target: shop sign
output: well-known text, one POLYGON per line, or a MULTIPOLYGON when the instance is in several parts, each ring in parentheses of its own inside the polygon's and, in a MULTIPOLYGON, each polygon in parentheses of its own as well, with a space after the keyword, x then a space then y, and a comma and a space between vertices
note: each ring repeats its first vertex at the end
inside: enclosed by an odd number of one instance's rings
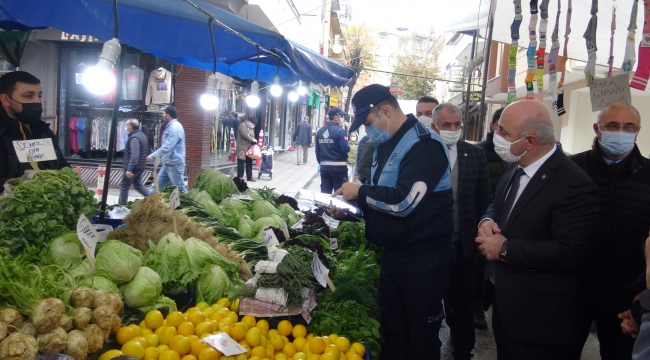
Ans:
POLYGON ((448 79, 453 82, 448 83, 448 92, 463 92, 463 86, 462 81, 463 83, 464 77, 465 67, 456 65, 449 68, 448 75, 448 79))
MULTIPOLYGON (((481 92, 470 92, 469 102, 477 102, 481 101, 481 92)), ((467 100, 467 95, 465 92, 463 98, 465 100, 467 100)))
POLYGON ((600 111, 612 104, 617 103, 631 104, 631 93, 629 83, 629 74, 623 74, 602 79, 597 79, 589 83, 590 95, 591 103, 593 112, 600 111))
POLYGON ((337 97, 331 97, 330 95, 329 102, 329 106, 336 107, 340 106, 339 105, 339 98, 337 97))
POLYGON ((70 34, 53 28, 49 28, 41 31, 35 31, 34 39, 38 40, 57 41, 75 42, 96 43, 101 43, 101 41, 93 36, 87 35, 70 34))

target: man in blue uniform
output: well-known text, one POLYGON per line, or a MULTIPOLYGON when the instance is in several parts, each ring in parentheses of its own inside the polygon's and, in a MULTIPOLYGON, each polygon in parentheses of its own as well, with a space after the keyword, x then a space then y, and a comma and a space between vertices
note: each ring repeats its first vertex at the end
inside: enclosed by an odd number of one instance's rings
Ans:
MULTIPOLYGON (((347 201, 356 199, 366 222, 366 236, 369 241, 384 248, 379 283, 379 294, 382 313, 383 344, 379 360, 419 359, 440 359, 440 341, 437 335, 444 317, 442 299, 447 290, 455 252, 452 242, 453 222, 453 192, 451 187, 448 149, 439 135, 424 126, 412 115, 405 115, 387 87, 373 84, 357 92, 352 100, 356 110, 351 132, 364 125, 368 136, 379 144, 375 150, 369 185, 347 182, 334 195, 342 194, 347 201)), ((345 216, 340 210, 332 209, 337 217, 345 216)))
POLYGON ((332 107, 328 113, 329 120, 318 132, 316 136, 316 157, 320 166, 321 186, 321 192, 331 194, 333 190, 339 189, 343 183, 348 180, 347 155, 350 150, 346 131, 339 126, 339 122, 346 113, 337 107, 332 107))

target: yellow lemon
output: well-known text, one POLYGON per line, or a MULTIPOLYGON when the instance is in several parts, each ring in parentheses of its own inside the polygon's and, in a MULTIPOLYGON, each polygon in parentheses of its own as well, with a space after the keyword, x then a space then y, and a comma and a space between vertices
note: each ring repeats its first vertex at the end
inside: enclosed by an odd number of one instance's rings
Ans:
POLYGON ((339 337, 337 334, 330 334, 328 337, 331 339, 334 344, 339 337))
POLYGON ((270 345, 277 351, 279 351, 283 348, 285 344, 284 341, 280 335, 273 335, 269 340, 270 345))
POLYGON ((199 355, 198 360, 218 360, 221 354, 220 352, 213 348, 209 346, 208 346, 199 353, 199 355))
POLYGON ((255 327, 257 323, 255 317, 254 317, 250 315, 246 315, 242 318, 241 322, 245 323, 249 328, 249 329, 255 327))
POLYGON ((312 354, 319 354, 317 355, 323 354, 326 347, 327 346, 325 342, 322 338, 318 337, 313 337, 309 342, 309 348, 312 354))
POLYGON ((129 325, 127 326, 130 327, 135 332, 135 336, 137 337, 141 337, 142 335, 142 328, 134 324, 129 325))
POLYGON ((153 334, 147 334, 149 335, 145 335, 144 337, 148 343, 149 346, 152 347, 157 347, 159 344, 159 339, 157 335, 153 334))
POLYGON ((127 342, 136 337, 135 332, 132 328, 128 327, 123 327, 118 330, 118 331, 116 335, 116 339, 118 343, 118 344, 123 345, 127 342))
POLYGON ((288 338, 287 337, 282 335, 281 337, 282 337, 285 344, 289 343, 290 342, 288 338))
POLYGON ((267 336, 269 339, 274 336, 276 335, 280 335, 278 331, 275 329, 271 329, 270 331, 269 329, 267 336))
POLYGON ((347 358, 349 360, 363 360, 363 358, 356 354, 353 355, 347 358))
POLYGON ((239 322, 239 319, 237 314, 233 312, 228 312, 225 317, 229 318, 235 323, 239 322))
POLYGON ((287 356, 283 353, 279 353, 275 355, 274 360, 288 360, 287 356))
POLYGON ((169 326, 164 325, 155 330, 154 334, 158 336, 159 338, 161 335, 162 331, 166 329, 169 326))
POLYGON ((320 360, 339 360, 333 354, 329 353, 324 353, 324 354, 320 356, 320 360))
POLYGON ((335 360, 339 360, 341 353, 337 346, 335 344, 331 344, 326 347, 324 354, 330 354, 334 355, 335 359, 335 360))
POLYGON ((178 311, 176 311, 169 314, 166 319, 166 325, 168 326, 177 327, 182 323, 185 321, 185 315, 178 311))
POLYGON ((358 355, 357 351, 353 349, 349 349, 346 353, 346 356, 349 358, 353 356, 354 355, 358 355))
POLYGON ((232 326, 235 322, 231 321, 233 320, 229 318, 222 318, 219 322, 219 326, 223 325, 232 326))
POLYGON ((99 360, 110 360, 116 357, 123 356, 122 352, 119 350, 109 350, 103 354, 99 357, 99 360))
POLYGON ((184 322, 179 325, 178 328, 177 332, 179 335, 186 336, 195 335, 195 327, 193 323, 188 321, 189 322, 184 322))
POLYGON ((318 360, 320 359, 320 355, 316 354, 312 354, 308 356, 307 360, 318 360))
POLYGON ((169 350, 169 347, 166 345, 158 345, 157 349, 158 349, 160 353, 161 355, 164 351, 169 350))
POLYGON ((131 341, 135 341, 140 343, 143 347, 145 349, 149 347, 148 341, 143 337, 136 337, 131 340, 131 341))
POLYGON ((195 306, 196 307, 192 307, 188 309, 187 308, 186 314, 193 311, 198 311, 202 310, 200 309, 199 308, 195 306))
POLYGON ((163 315, 160 311, 156 310, 155 310, 148 312, 145 318, 145 322, 146 328, 153 330, 154 330, 163 325, 163 321, 164 319, 163 315))
POLYGON ((216 321, 218 322, 219 321, 224 317, 224 314, 217 311, 216 311, 209 316, 209 320, 216 321))
POLYGON ((206 317, 207 318, 215 312, 215 310, 210 307, 208 307, 202 310, 203 313, 206 317))
POLYGON ((229 309, 237 314, 239 313, 240 300, 239 298, 235 300, 234 300, 230 306, 229 309))
POLYGON ((219 331, 223 333, 228 334, 228 336, 232 336, 231 335, 232 330, 230 326, 226 325, 221 325, 220 323, 219 327, 219 331))
POLYGON ((293 342, 295 346, 299 349, 302 349, 307 342, 307 340, 303 337, 296 337, 293 342))
POLYGON ((267 356, 268 358, 272 358, 273 357, 275 353, 275 349, 270 342, 269 342, 267 346, 267 356))
POLYGON ((289 358, 291 358, 296 354, 298 349, 297 348, 294 344, 289 342, 285 344, 282 350, 285 355, 289 358))
POLYGON ((180 355, 176 352, 172 350, 166 350, 160 354, 159 360, 180 360, 180 355))
POLYGON ((305 337, 307 341, 310 341, 314 336, 314 334, 312 333, 310 333, 305 337))
POLYGON ((246 349, 246 353, 243 353, 249 357, 251 352, 251 347, 243 340, 239 342, 239 345, 245 349, 246 349))
POLYGON ((251 350, 251 354, 252 356, 256 356, 260 358, 266 358, 267 356, 267 352, 265 347, 260 346, 256 346, 251 350))
POLYGON ((307 359, 307 355, 306 354, 302 352, 298 352, 293 356, 293 360, 305 360, 307 359))
POLYGON ((260 346, 267 347, 268 343, 268 339, 264 336, 261 336, 261 341, 260 346))
POLYGON ((192 311, 187 314, 187 321, 188 321, 194 324, 195 326, 205 321, 206 317, 202 312, 198 311, 192 311))
POLYGON ((220 360, 236 360, 236 357, 234 356, 224 356, 226 357, 221 357, 220 360))
POLYGON ((264 336, 268 336, 269 328, 270 328, 269 324, 267 320, 259 320, 256 325, 256 327, 260 329, 262 331, 262 335, 264 336))
POLYGON ((347 338, 343 337, 339 337, 335 340, 335 344, 339 349, 342 353, 347 353, 347 352, 350 348, 351 345, 349 340, 347 338))
POLYGON ((126 356, 131 356, 139 359, 143 359, 145 354, 145 349, 142 345, 142 344, 136 341, 131 340, 124 344, 121 349, 122 354, 126 356))
POLYGON ((356 342, 350 346, 356 351, 359 356, 363 358, 365 356, 366 350, 365 346, 363 344, 356 342))
POLYGON ((197 302, 196 307, 199 308, 201 310, 202 310, 210 306, 209 304, 203 301, 198 303, 197 302))
POLYGON ((247 358, 245 354, 238 354, 240 355, 236 355, 235 360, 247 360, 247 358))
POLYGON ((341 353, 341 355, 339 359, 340 360, 347 360, 347 357, 345 353, 341 353))
POLYGON ((138 327, 142 328, 140 329, 144 329, 146 328, 146 324, 144 320, 142 320, 138 325, 138 327))
POLYGON ((191 347, 190 348, 190 354, 197 358, 198 360, 201 351, 210 346, 208 345, 199 339, 193 339, 195 340, 190 340, 191 347))
POLYGON ((191 355, 186 355, 180 360, 197 360, 195 356, 191 355))
POLYGON ((287 320, 282 320, 278 325, 277 330, 280 335, 287 336, 291 334, 293 329, 293 325, 287 320))
POLYGON ((247 329, 243 323, 235 323, 232 328, 231 331, 231 337, 236 341, 240 341, 245 339, 247 333, 247 329))
POLYGON ((325 341, 326 345, 329 345, 333 343, 333 341, 327 336, 322 336, 324 337, 320 337, 325 341))
POLYGON ((146 349, 145 350, 144 360, 158 360, 159 356, 160 356, 160 352, 157 348, 153 347, 150 347, 146 349))
POLYGON ((307 335, 307 331, 305 326, 301 324, 297 324, 299 325, 294 326, 292 330, 292 334, 294 338, 304 337, 307 335))
POLYGON ((196 325, 194 334, 199 337, 200 337, 204 334, 210 333, 214 331, 212 325, 208 322, 203 322, 197 325, 196 325))
POLYGON ((230 306, 230 301, 226 298, 222 298, 218 300, 217 303, 225 308, 229 308, 230 306))
POLYGON ((189 353, 191 349, 191 344, 189 340, 187 337, 181 336, 173 339, 169 345, 170 349, 176 352, 181 356, 186 356, 184 355, 190 354, 189 353))
POLYGON ((252 346, 250 347, 255 347, 261 345, 261 334, 257 331, 255 331, 251 329, 246 334, 245 339, 248 345, 252 346))
POLYGON ((223 306, 220 305, 216 303, 212 305, 211 304, 211 308, 216 311, 221 310, 219 309, 223 309, 223 306))
POLYGON ((148 329, 142 329, 142 337, 145 337, 147 335, 154 334, 154 331, 153 330, 146 328, 148 329))

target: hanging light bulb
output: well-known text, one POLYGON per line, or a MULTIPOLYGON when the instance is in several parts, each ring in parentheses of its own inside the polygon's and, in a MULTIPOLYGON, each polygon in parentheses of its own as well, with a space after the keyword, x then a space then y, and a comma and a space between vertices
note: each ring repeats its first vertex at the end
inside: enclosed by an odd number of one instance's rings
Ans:
POLYGON ((213 73, 208 79, 207 90, 205 94, 200 97, 200 103, 202 107, 206 110, 211 111, 215 110, 218 106, 219 102, 217 90, 218 88, 219 82, 216 74, 213 73))
POLYGON ((103 49, 96 66, 90 67, 84 72, 83 81, 84 84, 89 91, 94 94, 101 95, 107 94, 115 88, 116 84, 116 80, 111 71, 116 62, 117 58, 121 52, 121 48, 118 39, 114 38, 103 44, 103 49))
POLYGON ((245 99, 247 105, 252 108, 256 108, 260 103, 260 99, 258 94, 259 84, 256 80, 251 83, 251 90, 250 94, 246 97, 246 101, 245 99))
POLYGON ((288 100, 291 102, 296 102, 299 98, 298 92, 292 91, 288 93, 288 100))
POLYGON ((298 85, 297 92, 300 96, 304 96, 307 92, 307 90, 305 86, 304 88, 302 81, 300 80, 298 85))
POLYGON ((281 96, 282 94, 282 88, 280 85, 280 79, 278 75, 277 74, 274 78, 274 84, 271 86, 270 91, 272 96, 277 97, 281 96))

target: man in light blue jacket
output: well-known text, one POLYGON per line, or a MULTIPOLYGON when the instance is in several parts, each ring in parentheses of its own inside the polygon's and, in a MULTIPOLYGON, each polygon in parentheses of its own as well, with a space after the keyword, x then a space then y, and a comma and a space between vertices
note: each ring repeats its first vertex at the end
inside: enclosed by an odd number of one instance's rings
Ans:
MULTIPOLYGON (((183 127, 177 119, 177 109, 173 106, 169 106, 164 110, 163 115, 167 123, 163 135, 163 139, 162 146, 147 157, 147 161, 153 161, 155 157, 160 157, 162 166, 158 174, 158 181, 160 189, 164 189, 170 183, 178 187, 181 192, 188 192, 184 182, 185 158, 186 151, 185 144, 185 135, 183 127)), ((155 188, 152 188, 151 194, 155 193, 155 188)))

